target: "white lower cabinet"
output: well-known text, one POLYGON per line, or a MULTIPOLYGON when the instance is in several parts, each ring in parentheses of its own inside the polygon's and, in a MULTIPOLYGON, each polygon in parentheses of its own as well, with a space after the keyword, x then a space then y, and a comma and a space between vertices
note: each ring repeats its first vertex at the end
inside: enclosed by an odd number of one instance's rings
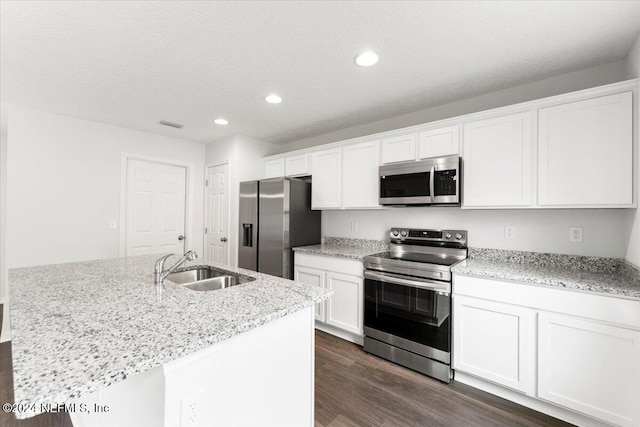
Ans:
POLYGON ((334 295, 327 305, 325 322, 328 324, 356 334, 363 334, 363 278, 361 277, 331 272, 326 272, 326 287, 334 291, 334 295))
POLYGON ((315 311, 316 327, 324 331, 360 344, 363 342, 364 292, 363 265, 361 261, 295 252, 294 280, 307 284, 324 287, 330 289, 334 292, 333 297, 317 305, 315 311))
MULTIPOLYGON (((300 282, 321 287, 325 287, 325 280, 326 274, 324 271, 312 268, 295 265, 294 280, 300 282)), ((316 320, 323 322, 325 321, 325 302, 323 302, 316 304, 314 310, 314 315, 316 320)))
POLYGON ((496 383, 531 395, 535 394, 535 311, 528 308, 461 296, 453 296, 454 322, 454 368, 479 376, 496 383))
POLYGON ((571 316, 549 313, 540 313, 538 328, 539 339, 538 348, 538 396, 543 399, 587 414, 620 426, 639 426, 640 396, 640 332, 629 329, 571 316))
POLYGON ((610 425, 640 427, 640 301, 474 277, 454 275, 453 289, 453 365, 456 380, 466 383, 578 425, 593 426, 610 425))

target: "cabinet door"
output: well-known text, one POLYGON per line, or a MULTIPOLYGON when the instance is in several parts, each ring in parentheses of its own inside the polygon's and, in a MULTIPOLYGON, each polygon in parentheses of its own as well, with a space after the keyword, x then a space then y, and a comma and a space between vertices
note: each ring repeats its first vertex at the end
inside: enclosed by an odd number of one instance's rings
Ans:
POLYGON ((382 146, 381 163, 383 164, 404 161, 416 160, 416 134, 413 133, 405 135, 386 138, 382 140, 382 146))
POLYGON ((612 207, 628 206, 633 203, 633 191, 632 92, 625 92, 541 109, 539 110, 538 179, 538 201, 541 206, 589 206, 608 205, 612 207))
POLYGON ((363 279, 359 277, 331 272, 326 272, 326 278, 327 288, 334 291, 334 295, 327 303, 326 323, 356 334, 363 335, 363 279))
POLYGON ((531 395, 535 395, 535 311, 519 306, 454 295, 453 300, 453 357, 453 368, 531 395))
MULTIPOLYGON (((294 280, 302 283, 321 287, 325 287, 325 273, 324 271, 312 268, 299 266, 295 266, 294 276, 294 280)), ((316 304, 314 310, 315 319, 322 322, 325 322, 325 301, 316 304)))
POLYGON ((276 159, 268 160, 264 162, 264 178, 271 178, 280 177, 284 176, 285 168, 285 162, 283 158, 279 158, 281 159, 276 159))
POLYGON ((379 174, 378 170, 379 166, 379 141, 374 141, 348 146, 343 148, 342 168, 343 172, 342 187, 342 206, 346 208, 367 208, 379 206, 379 174))
POLYGON ((419 133, 418 156, 419 159, 441 156, 454 155, 459 153, 459 126, 451 126, 448 127, 424 131, 419 133))
POLYGON ((463 157, 464 161, 464 178, 463 207, 508 207, 529 206, 531 202, 531 112, 525 112, 468 123, 464 127, 463 157))
POLYGON ((335 208, 340 208, 342 203, 341 190, 342 186, 341 179, 341 148, 312 153, 312 209, 335 208))
POLYGON ((538 371, 538 397, 620 426, 640 426, 640 331, 627 329, 570 316, 541 312, 539 316, 538 371))
POLYGON ((309 167, 309 155, 307 154, 299 155, 285 158, 285 176, 300 176, 309 175, 310 172, 309 167))

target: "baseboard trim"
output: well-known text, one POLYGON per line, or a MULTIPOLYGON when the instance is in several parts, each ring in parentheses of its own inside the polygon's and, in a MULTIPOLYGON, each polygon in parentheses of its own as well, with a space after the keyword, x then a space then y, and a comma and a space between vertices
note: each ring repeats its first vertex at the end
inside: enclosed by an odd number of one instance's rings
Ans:
POLYGON ((465 373, 455 370, 454 380, 459 382, 484 391, 521 405, 578 426, 589 427, 609 427, 611 425, 595 419, 546 402, 523 394, 465 373))
POLYGON ((325 323, 320 322, 316 320, 315 323, 315 328, 322 331, 338 337, 345 340, 352 342, 362 347, 364 343, 364 336, 352 333, 332 326, 325 323))

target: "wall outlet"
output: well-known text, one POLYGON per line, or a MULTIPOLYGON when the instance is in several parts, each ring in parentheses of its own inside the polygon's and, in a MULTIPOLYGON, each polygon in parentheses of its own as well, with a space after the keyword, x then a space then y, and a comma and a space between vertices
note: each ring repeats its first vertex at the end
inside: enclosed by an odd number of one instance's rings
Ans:
POLYGON ((575 243, 582 243, 583 241, 583 228, 581 227, 569 227, 569 241, 575 243))
POLYGON ((351 231, 357 231, 358 227, 358 222, 356 221, 351 221, 350 226, 351 231))
POLYGON ((115 219, 111 219, 110 221, 109 219, 109 229, 113 230, 117 229, 117 223, 115 219))
POLYGON ((504 229, 504 238, 507 239, 514 239, 515 237, 515 233, 516 229, 515 226, 505 226, 504 229))
POLYGON ((200 410, 199 403, 201 399, 203 392, 198 392, 183 397, 181 400, 181 418, 180 427, 195 427, 200 424, 199 415, 200 410))

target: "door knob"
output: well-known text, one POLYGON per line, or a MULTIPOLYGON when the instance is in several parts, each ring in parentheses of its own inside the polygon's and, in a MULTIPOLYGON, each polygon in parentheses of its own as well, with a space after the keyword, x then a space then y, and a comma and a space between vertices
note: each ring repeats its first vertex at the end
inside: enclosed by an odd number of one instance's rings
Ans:
POLYGON ((222 242, 226 242, 227 240, 227 238, 225 237, 221 237, 220 240, 222 242))
POLYGON ((182 241, 183 239, 184 241, 184 236, 183 235, 179 235, 178 238, 178 240, 182 241))

